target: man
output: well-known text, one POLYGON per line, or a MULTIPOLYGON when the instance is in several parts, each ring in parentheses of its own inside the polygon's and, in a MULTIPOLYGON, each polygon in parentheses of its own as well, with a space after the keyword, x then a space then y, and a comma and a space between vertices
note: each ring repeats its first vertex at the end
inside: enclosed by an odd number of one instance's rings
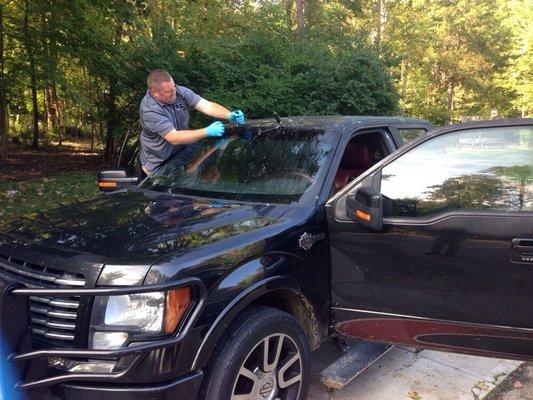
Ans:
POLYGON ((224 125, 218 120, 205 128, 192 130, 188 129, 190 116, 188 108, 192 107, 210 117, 224 119, 240 124, 244 124, 244 115, 240 110, 230 111, 221 105, 204 99, 186 87, 176 85, 168 72, 161 70, 152 70, 147 79, 148 90, 140 105, 139 111, 141 130, 141 148, 140 159, 142 168, 145 173, 149 174, 170 157, 183 149, 185 145, 196 142, 207 137, 221 137, 224 132, 224 125))

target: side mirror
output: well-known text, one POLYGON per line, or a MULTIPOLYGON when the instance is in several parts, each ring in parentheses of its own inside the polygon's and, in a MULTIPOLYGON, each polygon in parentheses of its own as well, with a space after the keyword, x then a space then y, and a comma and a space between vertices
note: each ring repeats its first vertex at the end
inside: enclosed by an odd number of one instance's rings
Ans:
POLYGON ((105 170, 99 172, 98 177, 98 185, 100 190, 107 192, 118 190, 124 188, 135 186, 138 184, 139 178, 137 177, 128 177, 125 170, 105 170))
POLYGON ((357 222, 363 226, 376 230, 381 230, 383 223, 383 214, 382 195, 374 189, 370 187, 360 187, 355 194, 350 195, 347 197, 346 210, 349 218, 357 222))

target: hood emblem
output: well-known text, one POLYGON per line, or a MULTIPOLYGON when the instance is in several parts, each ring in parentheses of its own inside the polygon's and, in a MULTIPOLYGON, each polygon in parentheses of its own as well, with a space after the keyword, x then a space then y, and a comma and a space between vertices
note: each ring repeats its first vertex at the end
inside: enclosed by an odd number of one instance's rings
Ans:
POLYGON ((313 245, 317 241, 325 239, 326 236, 325 233, 321 233, 314 235, 311 234, 307 232, 306 232, 299 238, 299 242, 298 242, 300 247, 305 250, 309 250, 313 245))

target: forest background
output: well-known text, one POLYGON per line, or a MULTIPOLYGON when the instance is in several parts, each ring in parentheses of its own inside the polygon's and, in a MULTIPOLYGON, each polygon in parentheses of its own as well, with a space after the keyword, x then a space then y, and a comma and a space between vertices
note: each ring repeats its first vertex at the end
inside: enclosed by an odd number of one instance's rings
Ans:
MULTIPOLYGON (((436 124, 496 115, 508 117, 527 116, 533 112, 533 2, 525 0, 109 0, 0 0, 0 167, 8 158, 10 147, 26 143, 36 149, 73 138, 87 138, 92 149, 100 145, 104 160, 111 162, 116 158, 121 140, 127 133, 138 132, 138 106, 146 90, 146 77, 149 70, 159 67, 170 71, 176 82, 228 107, 242 109, 248 118, 269 117, 275 112, 283 116, 341 114, 405 115, 425 118, 436 124)), ((207 122, 195 114, 192 126, 207 122)))

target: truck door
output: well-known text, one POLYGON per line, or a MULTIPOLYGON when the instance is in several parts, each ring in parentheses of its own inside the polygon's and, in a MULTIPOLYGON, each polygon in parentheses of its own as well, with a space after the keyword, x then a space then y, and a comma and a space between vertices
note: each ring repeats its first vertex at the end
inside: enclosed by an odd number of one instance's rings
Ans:
POLYGON ((408 145, 354 181, 327 203, 332 263, 332 296, 334 327, 339 333, 365 339, 509 358, 533 357, 533 121, 527 120, 489 122, 440 130, 408 145))

